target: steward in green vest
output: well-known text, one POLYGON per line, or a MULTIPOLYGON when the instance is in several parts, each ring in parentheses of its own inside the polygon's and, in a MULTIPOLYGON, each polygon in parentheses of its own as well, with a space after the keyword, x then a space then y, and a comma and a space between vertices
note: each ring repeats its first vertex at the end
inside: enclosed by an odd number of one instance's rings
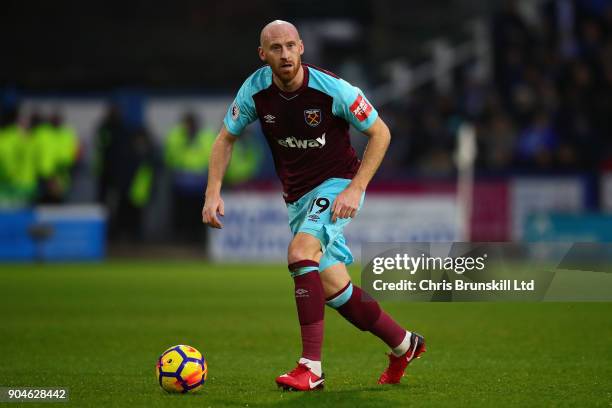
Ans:
POLYGON ((32 128, 32 138, 34 143, 40 181, 40 202, 49 203, 58 203, 65 202, 70 191, 73 171, 76 165, 79 151, 79 143, 76 133, 72 127, 65 124, 63 118, 59 113, 55 113, 48 121, 38 120, 32 128))
MULTIPOLYGON (((173 204, 175 234, 184 242, 203 242, 206 229, 199 223, 203 201, 203 191, 206 181, 209 160, 216 134, 204 126, 200 127, 194 114, 188 112, 182 119, 169 133, 166 140, 164 153, 166 166, 172 172, 173 204)), ((232 158, 225 175, 225 180, 228 185, 235 185, 252 179, 257 172, 262 157, 261 148, 254 142, 241 138, 234 146, 232 158)))
POLYGON ((171 175, 172 185, 174 235, 181 241, 185 243, 202 243, 205 239, 205 230, 200 223, 202 203, 202 187, 205 183, 210 153, 216 134, 204 128, 200 129, 198 122, 194 114, 188 112, 178 124, 171 129, 166 139, 164 149, 164 162, 171 175))
MULTIPOLYGON (((199 178, 206 176, 212 146, 217 134, 208 129, 198 129, 197 120, 193 114, 186 114, 182 121, 171 130, 166 141, 165 154, 165 160, 167 167, 180 177, 199 178)), ((257 172, 261 157, 261 149, 254 143, 248 143, 241 139, 234 146, 232 158, 225 175, 225 181, 231 185, 240 183, 252 179, 257 172)), ((200 194, 203 184, 197 184, 198 194, 200 194)))
POLYGON ((21 206, 30 204, 36 194, 37 186, 36 169, 33 144, 27 133, 18 123, 18 111, 15 107, 5 112, 0 128, 0 206, 21 206))
POLYGON ((129 142, 123 146, 121 163, 118 164, 121 179, 118 190, 119 194, 115 220, 117 221, 111 234, 112 238, 127 239, 133 242, 140 242, 145 239, 144 228, 144 212, 151 200, 153 193, 156 169, 159 165, 155 147, 150 134, 145 127, 139 127, 127 133, 129 142))
POLYGON ((259 170, 259 166, 262 161, 262 150, 260 146, 248 132, 245 132, 234 144, 231 161, 226 171, 224 178, 224 182, 230 186, 242 183, 253 179, 259 170))
POLYGON ((193 114, 187 114, 179 124, 172 128, 168 135, 165 146, 165 164, 173 171, 184 173, 190 173, 198 175, 202 175, 206 173, 212 144, 216 136, 212 131, 198 128, 197 120, 193 114))

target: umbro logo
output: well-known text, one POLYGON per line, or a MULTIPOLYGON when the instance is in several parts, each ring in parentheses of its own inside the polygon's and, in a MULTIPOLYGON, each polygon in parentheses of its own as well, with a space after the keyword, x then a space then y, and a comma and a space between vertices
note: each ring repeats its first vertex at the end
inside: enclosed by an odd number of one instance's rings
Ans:
POLYGON ((316 222, 321 218, 316 214, 312 214, 308 216, 308 220, 315 222, 316 222))
POLYGON ((274 115, 269 114, 262 117, 264 118, 266 123, 274 124, 276 119, 274 115))
POLYGON ((297 288, 295 292, 296 297, 308 297, 308 290, 301 288, 297 288))

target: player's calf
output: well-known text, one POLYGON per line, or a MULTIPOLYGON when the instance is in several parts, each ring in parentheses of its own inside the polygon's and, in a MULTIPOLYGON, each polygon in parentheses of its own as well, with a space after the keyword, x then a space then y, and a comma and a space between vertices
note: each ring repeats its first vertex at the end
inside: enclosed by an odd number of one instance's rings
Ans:
POLYGON ((312 260, 305 259, 289 264, 289 269, 295 285, 294 292, 300 326, 302 342, 302 353, 298 367, 290 372, 277 377, 276 382, 282 388, 303 391, 322 388, 323 380, 321 364, 321 351, 323 336, 325 299, 319 273, 319 263, 312 260))
POLYGON ((425 351, 423 336, 413 334, 402 327, 380 308, 378 302, 357 286, 349 282, 344 288, 326 299, 326 304, 335 309, 346 319, 362 331, 368 331, 380 338, 391 348, 389 368, 384 372, 389 374, 385 378, 381 377, 385 383, 391 383, 398 382, 408 364, 412 359, 416 358, 425 351))

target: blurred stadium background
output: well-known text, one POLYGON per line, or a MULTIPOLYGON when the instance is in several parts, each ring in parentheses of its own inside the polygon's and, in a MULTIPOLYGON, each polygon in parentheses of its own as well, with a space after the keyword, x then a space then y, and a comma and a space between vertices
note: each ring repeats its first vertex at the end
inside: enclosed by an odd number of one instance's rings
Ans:
MULTIPOLYGON (((291 281, 286 274, 287 216, 267 146, 256 122, 239 141, 226 180, 224 230, 207 232, 200 218, 209 149, 225 112, 241 82, 261 64, 256 53, 260 28, 276 17, 296 23, 306 44, 304 60, 331 70, 363 89, 392 130, 392 146, 368 193, 364 208, 345 233, 358 260, 362 242, 445 241, 612 241, 612 0, 430 0, 422 3, 394 0, 174 2, 142 1, 3 1, 0 13, 0 222, 0 345, 4 358, 0 371, 0 386, 67 386, 74 406, 167 406, 178 401, 160 391, 153 377, 155 357, 172 344, 189 344, 201 349, 209 363, 210 376, 203 395, 181 400, 181 406, 292 406, 307 403, 329 406, 609 406, 611 399, 611 303, 382 303, 395 318, 428 337, 428 352, 399 387, 382 390, 372 386, 385 362, 384 347, 372 336, 356 331, 330 310, 326 314, 325 356, 328 391, 306 395, 278 394, 271 380, 300 352, 291 281)), ((353 143, 361 151, 366 139, 355 133, 353 143)), ((355 282, 360 282, 358 263, 349 269, 355 282)))
MULTIPOLYGON (((83 8, 70 2, 6 2, 0 20, 4 56, 0 73, 0 239, 0 260, 102 259, 106 256, 200 256, 218 260, 283 261, 288 235, 285 212, 269 154, 257 123, 252 125, 235 152, 226 181, 227 214, 225 231, 207 231, 199 222, 209 149, 228 105, 243 80, 261 64, 256 54, 259 29, 276 16, 297 23, 306 46, 305 61, 331 70, 365 90, 392 130, 392 146, 369 191, 366 207, 347 233, 356 253, 363 241, 505 241, 538 240, 605 241, 612 238, 612 98, 612 3, 606 0, 492 1, 435 0, 412 8, 399 1, 277 1, 262 2, 183 2, 174 6, 163 2, 94 2, 83 8)), ((362 150, 366 139, 355 133, 353 145, 362 150)))

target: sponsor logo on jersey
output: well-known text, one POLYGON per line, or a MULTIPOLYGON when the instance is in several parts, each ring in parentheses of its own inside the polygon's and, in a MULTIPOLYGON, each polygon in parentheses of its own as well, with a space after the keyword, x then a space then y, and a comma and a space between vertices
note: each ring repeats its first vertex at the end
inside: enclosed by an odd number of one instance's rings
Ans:
POLYGON ((306 124, 312 127, 314 127, 318 126, 321 122, 321 110, 319 109, 308 109, 304 110, 304 116, 306 124))
POLYGON ((291 148, 305 149, 310 148, 321 148, 325 146, 326 142, 326 135, 324 132, 321 137, 314 139, 298 139, 294 137, 288 137, 284 139, 277 139, 278 144, 284 147, 291 148))
POLYGON ((264 118, 265 122, 271 124, 275 123, 275 116, 268 114, 269 115, 265 115, 264 118))
POLYGON ((234 121, 236 121, 238 118, 240 114, 240 111, 238 105, 234 102, 231 107, 231 116, 234 121))
POLYGON ((350 110, 357 119, 362 122, 368 118, 372 110, 372 106, 368 102, 360 93, 350 107, 350 110))

